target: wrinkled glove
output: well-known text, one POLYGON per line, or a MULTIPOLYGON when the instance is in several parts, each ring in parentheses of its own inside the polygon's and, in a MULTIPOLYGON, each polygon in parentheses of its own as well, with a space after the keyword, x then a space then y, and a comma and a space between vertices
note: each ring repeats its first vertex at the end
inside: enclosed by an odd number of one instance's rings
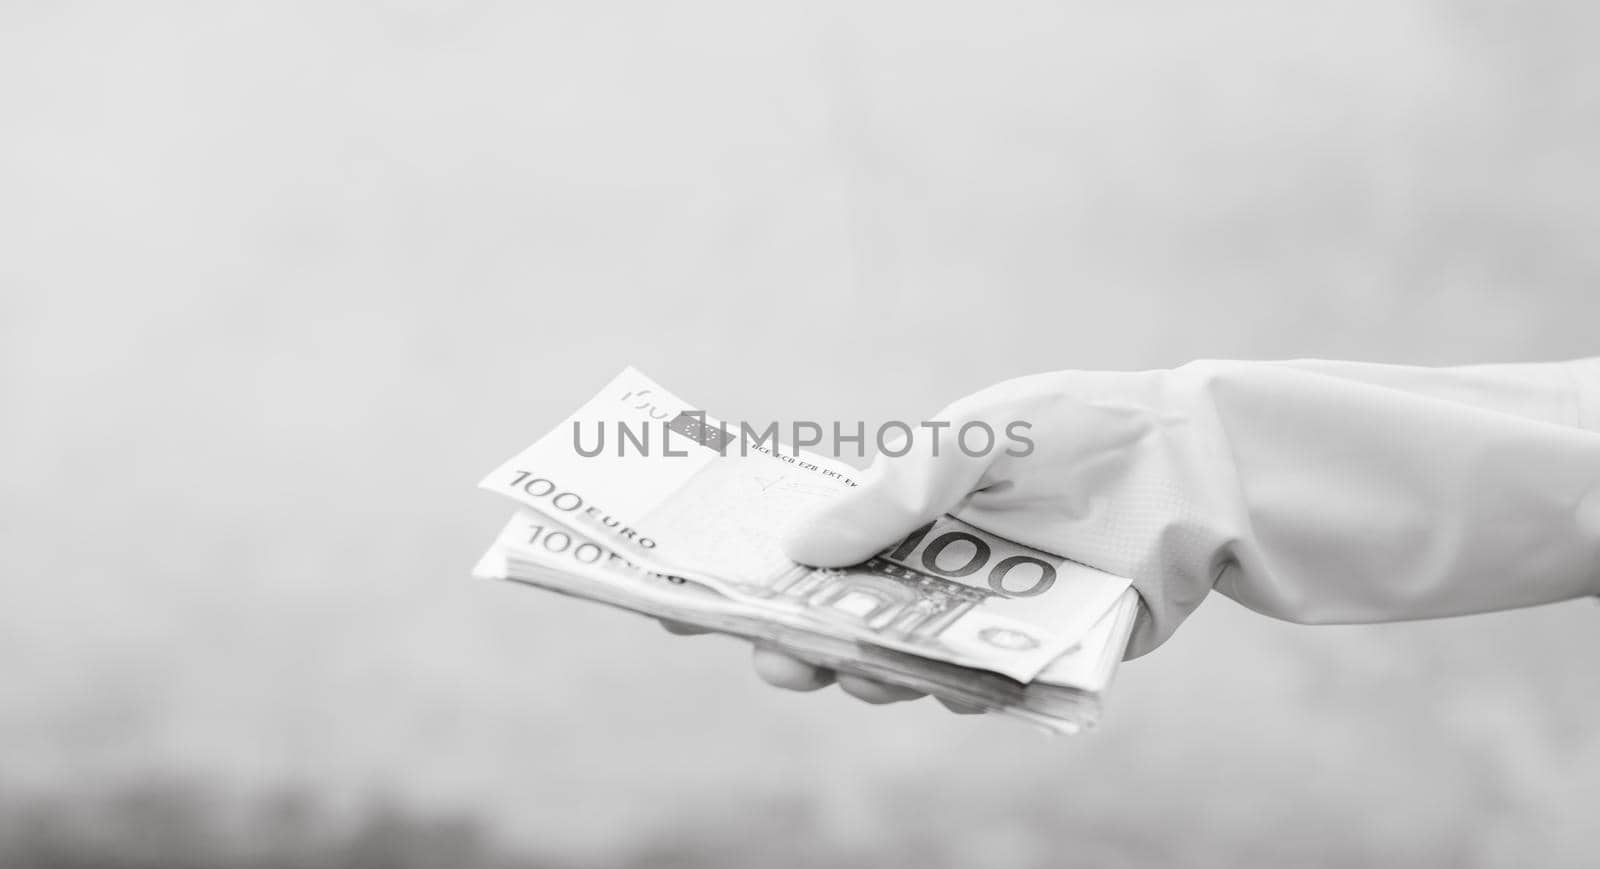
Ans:
POLYGON ((1132 579, 1144 605, 1127 655, 1142 655, 1164 642, 1213 587, 1255 611, 1301 623, 1342 623, 1415 619, 1521 607, 1600 593, 1600 359, 1576 362, 1435 369, 1326 361, 1260 362, 1199 361, 1168 371, 1051 373, 1010 380, 956 402, 937 416, 955 431, 975 420, 1003 432, 1012 421, 1028 422, 1033 452, 1017 457, 998 450, 972 457, 945 438, 934 456, 932 440, 919 431, 904 457, 879 457, 863 486, 833 502, 788 540, 788 555, 803 563, 834 567, 860 562, 945 511, 990 532, 1132 579))

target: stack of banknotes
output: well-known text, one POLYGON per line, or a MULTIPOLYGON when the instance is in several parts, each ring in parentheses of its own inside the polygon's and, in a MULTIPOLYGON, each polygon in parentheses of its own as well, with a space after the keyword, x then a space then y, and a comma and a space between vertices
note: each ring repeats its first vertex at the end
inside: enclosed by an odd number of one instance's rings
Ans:
POLYGON ((481 487, 513 498, 520 506, 473 571, 479 577, 512 581, 766 644, 813 664, 933 694, 950 701, 1016 717, 1056 732, 1075 732, 1096 722, 1137 613, 1137 599, 1127 580, 994 536, 948 515, 936 519, 862 564, 842 569, 813 568, 788 560, 780 540, 821 505, 859 484, 859 469, 781 444, 768 432, 718 421, 629 367, 563 423, 484 478, 481 487))

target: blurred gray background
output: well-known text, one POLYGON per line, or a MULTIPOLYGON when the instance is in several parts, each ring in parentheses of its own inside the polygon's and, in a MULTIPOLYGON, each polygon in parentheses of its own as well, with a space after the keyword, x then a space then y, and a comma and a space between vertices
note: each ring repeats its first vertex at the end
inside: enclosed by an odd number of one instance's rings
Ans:
POLYGON ((1470 619, 1380 627, 1310 629, 1273 622, 1214 597, 1165 648, 1124 668, 1100 732, 1056 741, 1003 721, 951 717, 928 701, 889 708, 765 688, 734 641, 672 637, 644 620, 466 575, 508 508, 473 484, 630 362, 729 419, 913 419, 994 380, 1045 369, 1166 367, 1197 357, 1335 357, 1429 364, 1562 358, 1600 353, 1600 7, 1578 2, 575 3, 7 3, 0 5, 0 864, 8 867, 802 865, 1594 865, 1600 780, 1600 608, 1582 603, 1470 619))

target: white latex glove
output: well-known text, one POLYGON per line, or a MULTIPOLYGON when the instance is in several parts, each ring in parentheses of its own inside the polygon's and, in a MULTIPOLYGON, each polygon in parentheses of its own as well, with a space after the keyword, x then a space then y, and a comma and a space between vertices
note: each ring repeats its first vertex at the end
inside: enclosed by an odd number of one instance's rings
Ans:
MULTIPOLYGON (((1131 578, 1145 605, 1128 653, 1136 657, 1164 642, 1213 587, 1262 614, 1307 623, 1369 622, 1443 616, 1519 607, 1600 593, 1600 359, 1579 362, 1437 369, 1335 362, 1196 362, 1167 372, 1057 372, 1007 381, 956 402, 936 417, 950 421, 936 458, 926 431, 917 432, 912 453, 876 461, 864 485, 833 503, 788 542, 789 556, 822 567, 856 564, 945 511, 993 533, 1131 578), (1013 420, 1028 421, 1035 452, 1010 458, 1001 449, 975 459, 956 449, 950 434, 972 419, 986 421, 999 433, 1013 420)), ((803 688, 812 674, 796 670, 768 680, 803 688)))

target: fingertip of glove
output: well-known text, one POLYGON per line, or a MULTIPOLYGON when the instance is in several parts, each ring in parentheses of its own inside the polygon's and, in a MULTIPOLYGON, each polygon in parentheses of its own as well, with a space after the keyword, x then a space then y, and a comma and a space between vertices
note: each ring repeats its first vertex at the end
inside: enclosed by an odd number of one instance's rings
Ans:
POLYGON ((782 543, 786 555, 796 562, 822 567, 841 567, 860 563, 892 545, 920 523, 919 518, 894 491, 878 486, 868 486, 843 495, 791 530, 782 543))
POLYGON ((754 668, 759 677, 770 685, 792 691, 809 692, 825 687, 834 681, 833 671, 811 665, 774 649, 758 645, 754 648, 753 655, 754 668))
POLYGON ((884 544, 864 538, 859 529, 846 522, 841 522, 830 516, 822 516, 791 532, 782 543, 786 556, 799 563, 820 567, 841 567, 862 562, 883 548, 884 544))

